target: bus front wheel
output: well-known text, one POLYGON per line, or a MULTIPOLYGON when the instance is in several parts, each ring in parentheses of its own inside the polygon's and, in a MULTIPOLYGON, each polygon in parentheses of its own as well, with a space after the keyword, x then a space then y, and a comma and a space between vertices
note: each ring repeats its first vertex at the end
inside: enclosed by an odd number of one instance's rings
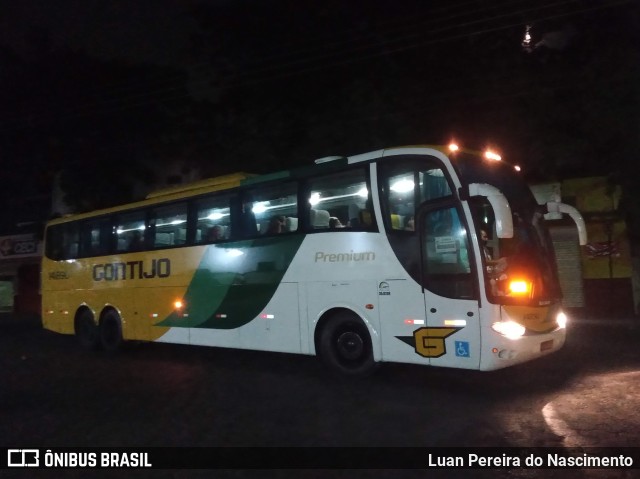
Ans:
POLYGON ((333 316, 322 328, 319 338, 319 350, 321 358, 326 365, 333 370, 343 374, 354 376, 365 376, 373 372, 377 365, 374 359, 371 340, 368 330, 363 322, 354 314, 346 311, 342 311, 333 316))
POLYGON ((94 350, 98 349, 100 342, 99 330, 94 320, 93 314, 87 309, 83 309, 78 312, 74 325, 75 334, 82 348, 88 350, 94 350))
POLYGON ((108 310, 103 315, 100 322, 100 342, 104 350, 110 353, 112 353, 118 350, 122 342, 122 330, 120 317, 114 310, 108 310))

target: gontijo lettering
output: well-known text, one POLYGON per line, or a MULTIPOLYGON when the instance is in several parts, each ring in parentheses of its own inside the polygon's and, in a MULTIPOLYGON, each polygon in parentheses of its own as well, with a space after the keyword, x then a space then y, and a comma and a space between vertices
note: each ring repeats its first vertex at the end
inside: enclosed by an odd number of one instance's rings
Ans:
POLYGON ((163 278, 171 276, 171 263, 168 258, 152 259, 150 264, 144 261, 138 261, 120 262, 95 264, 92 269, 94 281, 111 281, 131 279, 149 279, 158 277, 163 278))
POLYGON ((355 252, 352 250, 348 253, 337 253, 315 252, 315 262, 327 262, 332 263, 347 262, 370 261, 375 261, 375 253, 370 251, 366 252, 355 252))

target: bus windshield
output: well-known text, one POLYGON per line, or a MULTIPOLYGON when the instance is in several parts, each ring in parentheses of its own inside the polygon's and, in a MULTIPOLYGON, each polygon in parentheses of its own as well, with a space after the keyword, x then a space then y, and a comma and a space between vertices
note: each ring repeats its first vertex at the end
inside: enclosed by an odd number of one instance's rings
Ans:
POLYGON ((561 295, 555 265, 555 254, 542 209, 537 203, 528 186, 512 166, 498 161, 484 161, 475 156, 462 154, 453 159, 463 184, 484 183, 497 187, 505 196, 511 207, 514 230, 513 238, 506 239, 498 238, 495 231, 495 215, 487 198, 475 197, 471 199, 470 204, 477 234, 481 244, 482 260, 488 297, 493 302, 499 304, 541 304, 559 299, 561 295))

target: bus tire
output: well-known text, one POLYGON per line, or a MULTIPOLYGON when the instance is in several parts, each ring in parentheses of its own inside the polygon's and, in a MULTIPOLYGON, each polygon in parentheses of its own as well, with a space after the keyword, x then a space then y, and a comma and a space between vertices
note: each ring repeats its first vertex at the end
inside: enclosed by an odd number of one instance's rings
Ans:
POLYGON ((98 349, 100 345, 100 340, 99 329, 94 320, 92 312, 88 309, 84 308, 77 313, 74 323, 74 332, 77 339, 82 348, 89 351, 93 351, 98 349))
POLYGON ((113 310, 107 310, 103 315, 100 321, 100 342, 103 349, 109 353, 114 353, 119 349, 123 341, 121 320, 118 314, 113 310))
POLYGON ((321 359, 329 368, 344 375, 355 376, 366 376, 370 374, 376 369, 377 365, 374 359, 371 339, 368 329, 359 317, 350 311, 340 311, 333 316, 323 326, 320 332, 318 345, 321 359))

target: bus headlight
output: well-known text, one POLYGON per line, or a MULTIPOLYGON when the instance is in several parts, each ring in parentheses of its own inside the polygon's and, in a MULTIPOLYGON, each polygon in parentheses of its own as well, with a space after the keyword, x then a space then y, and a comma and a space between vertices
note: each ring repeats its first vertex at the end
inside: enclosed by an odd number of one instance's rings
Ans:
POLYGON ((510 339, 517 339, 524 335, 526 330, 524 326, 514 321, 509 320, 507 321, 499 321, 492 324, 492 329, 502 335, 510 339))
POLYGON ((556 316, 556 322, 558 326, 558 328, 565 329, 568 321, 568 317, 567 316, 564 312, 560 311, 556 316))

